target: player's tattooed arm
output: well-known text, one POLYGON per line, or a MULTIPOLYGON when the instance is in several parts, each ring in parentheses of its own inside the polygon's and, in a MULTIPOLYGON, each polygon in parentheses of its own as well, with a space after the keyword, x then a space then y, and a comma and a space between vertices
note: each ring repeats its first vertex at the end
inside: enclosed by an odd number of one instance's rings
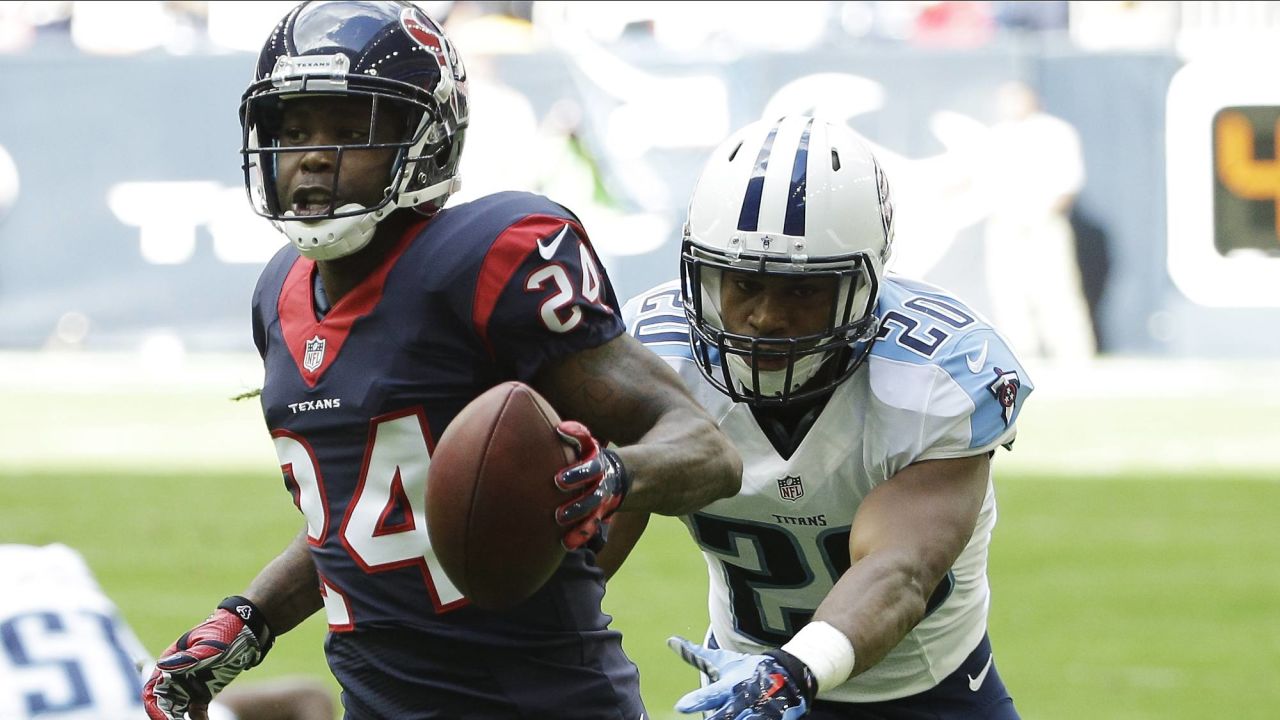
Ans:
POLYGON ((273 634, 279 635, 295 627, 324 606, 319 590, 319 579, 308 547, 305 527, 285 549, 282 553, 265 566, 250 584, 244 595, 256 604, 270 624, 273 634))
POLYGON ((679 377, 661 360, 625 333, 599 347, 580 351, 544 367, 532 383, 551 402, 563 418, 583 422, 598 439, 614 443, 631 479, 623 510, 676 515, 691 512, 715 500, 736 494, 741 486, 741 458, 712 420, 685 388, 679 377))

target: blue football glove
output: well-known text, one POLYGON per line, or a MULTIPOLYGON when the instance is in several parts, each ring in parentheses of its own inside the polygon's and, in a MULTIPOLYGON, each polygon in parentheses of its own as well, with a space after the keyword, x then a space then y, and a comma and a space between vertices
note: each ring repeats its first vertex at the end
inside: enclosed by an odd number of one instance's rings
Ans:
POLYGON ((778 650, 761 655, 749 655, 721 649, 706 648, 679 637, 671 637, 667 644, 686 661, 708 676, 713 683, 684 695, 674 708, 681 713, 712 711, 707 720, 796 720, 806 715, 816 690, 816 681, 804 663, 788 653, 778 650))
POLYGON ((587 545, 598 551, 603 541, 603 535, 611 517, 623 500, 629 486, 629 476, 618 455, 611 450, 603 447, 584 425, 576 421, 563 421, 557 428, 561 441, 573 448, 577 456, 577 462, 561 470, 554 479, 559 491, 576 496, 559 507, 556 514, 557 521, 565 531, 561 542, 566 550, 574 550, 587 545))

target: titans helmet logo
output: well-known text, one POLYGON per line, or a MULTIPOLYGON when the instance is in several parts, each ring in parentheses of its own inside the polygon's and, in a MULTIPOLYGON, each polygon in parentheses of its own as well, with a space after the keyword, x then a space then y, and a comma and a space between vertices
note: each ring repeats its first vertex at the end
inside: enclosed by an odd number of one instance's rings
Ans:
POLYGON ((1005 371, 995 366, 994 371, 996 379, 987 387, 1001 407, 1002 417, 1006 426, 1010 424, 1016 405, 1018 393, 1021 383, 1016 371, 1005 371))

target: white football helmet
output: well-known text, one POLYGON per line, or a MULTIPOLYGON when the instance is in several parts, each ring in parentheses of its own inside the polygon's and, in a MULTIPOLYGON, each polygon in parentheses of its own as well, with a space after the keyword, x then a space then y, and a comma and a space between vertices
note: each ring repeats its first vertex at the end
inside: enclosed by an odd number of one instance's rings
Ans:
POLYGON ((876 308, 883 269, 889 258, 894 234, 893 211, 886 176, 865 142, 850 129, 807 116, 787 116, 780 119, 756 122, 735 133, 710 155, 692 195, 682 245, 682 291, 695 359, 709 382, 734 399, 761 406, 774 406, 822 396, 851 375, 862 364, 879 328, 876 308), (835 277, 838 289, 833 306, 812 308, 828 317, 824 331, 803 337, 761 338, 727 332, 721 318, 720 279, 725 270, 773 276, 835 277), (784 369, 760 370, 757 359, 786 359, 784 369), (838 363, 817 377, 828 363, 838 363))

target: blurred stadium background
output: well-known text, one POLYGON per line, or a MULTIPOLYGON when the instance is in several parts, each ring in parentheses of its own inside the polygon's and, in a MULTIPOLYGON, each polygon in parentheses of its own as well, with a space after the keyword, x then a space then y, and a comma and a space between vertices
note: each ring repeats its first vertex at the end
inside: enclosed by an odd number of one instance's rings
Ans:
MULTIPOLYGON (((881 146, 898 202, 897 269, 948 286, 985 312, 991 304, 980 229, 994 201, 967 191, 1002 83, 1019 79, 1080 133, 1087 176, 1072 217, 1081 276, 1100 353, 1094 359, 1030 361, 1038 391, 1023 417, 1017 448, 997 463, 1001 516, 994 539, 992 628, 1004 676, 1027 718, 1273 718, 1280 703, 1280 548, 1275 517, 1280 507, 1280 164, 1278 153, 1280 2, 793 2, 699 3, 427 2, 420 5, 445 22, 471 73, 474 121, 464 157, 464 196, 512 187, 544 192, 581 214, 624 297, 673 276, 683 207, 704 154, 732 129, 785 107, 843 120, 881 146), (1228 116, 1247 120, 1247 155, 1224 142, 1228 116)), ((256 402, 229 399, 261 383, 248 329, 248 298, 259 268, 282 241, 242 199, 236 109, 262 38, 292 2, 12 2, 0 4, 0 340, 0 542, 64 542, 82 551, 151 651, 158 652, 283 547, 299 525, 281 485, 256 402)), ((677 522, 659 522, 609 592, 608 603, 640 668, 651 713, 659 719, 694 679, 662 645, 667 634, 702 635, 706 617, 704 567, 677 522)), ((328 677, 320 648, 324 623, 313 617, 243 681, 296 673, 328 677)))

